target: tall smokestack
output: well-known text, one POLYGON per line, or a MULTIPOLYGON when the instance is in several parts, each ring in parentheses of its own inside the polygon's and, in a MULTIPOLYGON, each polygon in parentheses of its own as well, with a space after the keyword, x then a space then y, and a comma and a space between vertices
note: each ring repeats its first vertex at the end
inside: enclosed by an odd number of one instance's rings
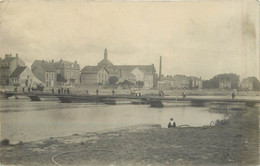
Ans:
POLYGON ((162 56, 160 56, 160 60, 159 69, 159 80, 161 80, 162 68, 162 56))

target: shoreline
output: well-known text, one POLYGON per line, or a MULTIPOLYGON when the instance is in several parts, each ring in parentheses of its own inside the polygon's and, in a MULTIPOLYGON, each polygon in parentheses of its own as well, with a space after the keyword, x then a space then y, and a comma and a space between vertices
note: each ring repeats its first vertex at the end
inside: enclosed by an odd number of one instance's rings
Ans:
POLYGON ((215 127, 208 126, 200 127, 190 127, 169 129, 167 128, 162 128, 158 125, 146 125, 125 127, 120 129, 115 129, 106 131, 92 132, 80 135, 74 134, 70 136, 50 138, 42 140, 17 144, 15 145, 1 146, 1 152, 0 163, 8 165, 56 165, 52 160, 52 156, 56 162, 62 165, 155 165, 259 165, 259 112, 258 108, 249 108, 245 110, 232 111, 230 118, 218 122, 215 127))

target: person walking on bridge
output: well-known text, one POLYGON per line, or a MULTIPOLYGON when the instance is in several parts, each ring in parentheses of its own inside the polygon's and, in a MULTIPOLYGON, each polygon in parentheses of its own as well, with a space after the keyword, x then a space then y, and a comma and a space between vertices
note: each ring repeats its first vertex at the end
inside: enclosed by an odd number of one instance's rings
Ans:
POLYGON ((235 99, 235 94, 236 93, 232 92, 232 99, 235 99))
POLYGON ((114 88, 112 91, 112 95, 116 94, 115 93, 114 88))

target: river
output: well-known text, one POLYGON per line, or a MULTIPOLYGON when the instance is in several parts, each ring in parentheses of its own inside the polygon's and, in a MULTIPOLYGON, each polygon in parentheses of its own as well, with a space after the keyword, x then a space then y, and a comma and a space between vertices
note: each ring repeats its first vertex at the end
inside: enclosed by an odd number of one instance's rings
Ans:
POLYGON ((5 139, 9 139, 11 143, 16 143, 20 141, 25 142, 39 140, 54 137, 66 136, 74 134, 82 134, 88 132, 92 132, 142 124, 159 124, 163 127, 166 128, 170 118, 173 117, 177 125, 183 125, 198 126, 209 125, 211 121, 225 118, 224 114, 210 112, 209 108, 203 107, 179 106, 175 107, 151 108, 147 105, 130 105, 132 104, 114 105, 93 104, 85 103, 62 103, 55 101, 49 101, 33 102, 26 99, 0 99, 0 109, 1 131, 1 140, 5 139))

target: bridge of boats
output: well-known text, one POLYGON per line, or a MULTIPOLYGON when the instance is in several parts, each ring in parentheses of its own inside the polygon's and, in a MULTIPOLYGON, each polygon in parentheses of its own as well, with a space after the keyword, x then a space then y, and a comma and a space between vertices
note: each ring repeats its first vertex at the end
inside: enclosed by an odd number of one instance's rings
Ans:
POLYGON ((260 103, 260 99, 232 99, 212 97, 211 98, 199 97, 184 97, 186 98, 178 97, 164 96, 146 95, 142 96, 126 95, 84 95, 66 94, 62 94, 40 93, 23 93, 7 92, 3 92, 4 97, 7 98, 14 96, 19 98, 19 96, 28 96, 31 100, 32 101, 41 101, 45 99, 51 100, 58 99, 63 103, 96 102, 102 102, 106 104, 114 105, 118 103, 120 101, 131 101, 132 103, 139 104, 148 104, 152 106, 153 107, 162 107, 165 105, 162 103, 181 103, 181 102, 185 103, 189 102, 191 106, 205 106, 205 104, 210 103, 234 104, 242 103, 246 105, 247 106, 254 106, 259 103, 260 103))

